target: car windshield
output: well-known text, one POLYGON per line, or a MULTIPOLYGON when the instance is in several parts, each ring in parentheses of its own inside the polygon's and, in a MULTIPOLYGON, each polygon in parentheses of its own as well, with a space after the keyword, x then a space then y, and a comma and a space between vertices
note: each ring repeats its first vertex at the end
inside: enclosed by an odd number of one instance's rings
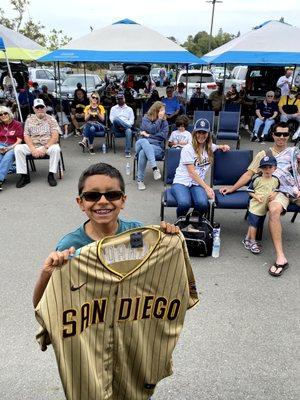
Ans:
MULTIPOLYGON (((188 82, 191 83, 200 83, 200 81, 203 83, 215 82, 213 76, 209 74, 193 73, 189 73, 188 76, 188 82)), ((182 74, 180 78, 180 82, 186 83, 186 74, 182 74)))
MULTIPOLYGON (((84 76, 74 76, 67 78, 63 83, 64 86, 74 86, 74 87, 80 82, 84 88, 85 84, 85 81, 84 76)), ((87 86, 92 86, 92 88, 95 84, 94 78, 90 76, 87 76, 86 79, 87 86)))

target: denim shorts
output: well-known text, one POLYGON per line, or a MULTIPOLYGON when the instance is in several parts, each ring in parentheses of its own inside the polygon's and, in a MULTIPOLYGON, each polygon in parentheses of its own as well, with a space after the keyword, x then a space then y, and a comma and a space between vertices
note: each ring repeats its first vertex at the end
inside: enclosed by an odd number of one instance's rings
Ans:
POLYGON ((250 226, 255 227, 253 228, 258 228, 263 226, 264 222, 266 216, 259 216, 254 214, 250 212, 248 212, 247 220, 250 226))

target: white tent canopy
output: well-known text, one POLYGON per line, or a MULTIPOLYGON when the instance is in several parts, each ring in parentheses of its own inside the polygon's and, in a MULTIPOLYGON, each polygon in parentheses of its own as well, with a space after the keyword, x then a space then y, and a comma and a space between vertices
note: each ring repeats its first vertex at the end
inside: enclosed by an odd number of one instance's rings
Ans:
POLYGON ((230 64, 263 65, 293 65, 300 64, 300 29, 282 22, 272 20, 267 22, 240 36, 206 54, 203 58, 206 62, 213 64, 230 64))
POLYGON ((203 63, 201 59, 195 56, 182 47, 155 31, 130 20, 126 19, 103 28, 94 31, 78 39, 72 41, 62 48, 52 52, 38 60, 41 62, 57 61, 68 62, 99 62, 108 63, 112 62, 137 63, 143 62, 169 64, 184 64, 195 63, 199 64, 203 63))

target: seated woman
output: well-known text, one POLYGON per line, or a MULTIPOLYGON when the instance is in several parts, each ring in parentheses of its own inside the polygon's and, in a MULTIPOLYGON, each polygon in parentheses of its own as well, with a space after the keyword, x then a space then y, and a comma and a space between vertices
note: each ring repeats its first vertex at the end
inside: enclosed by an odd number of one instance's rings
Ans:
POLYGON ((190 132, 185 129, 187 128, 189 123, 189 118, 184 115, 178 116, 175 122, 176 126, 177 129, 172 132, 169 138, 169 147, 183 147, 189 143, 192 143, 192 137, 190 132))
POLYGON ((105 111, 104 107, 100 103, 100 98, 98 92, 93 92, 90 99, 90 105, 86 106, 85 111, 84 109, 85 119, 86 124, 83 129, 83 137, 82 141, 78 143, 84 150, 88 146, 89 153, 93 155, 95 154, 93 146, 94 138, 97 137, 105 137, 105 128, 103 124, 105 120, 105 111))
POLYGON ((192 134, 192 144, 188 144, 181 150, 180 162, 177 168, 171 189, 173 195, 176 199, 178 204, 177 213, 177 217, 184 216, 193 205, 195 210, 203 214, 208 210, 208 199, 214 200, 215 197, 213 189, 205 182, 205 177, 210 165, 213 161, 213 153, 218 149, 225 151, 231 150, 228 145, 217 145, 212 143, 211 130, 209 121, 205 119, 199 119, 195 124, 192 134))
POLYGON ((135 149, 138 156, 137 177, 137 182, 138 190, 145 190, 144 178, 147 162, 148 160, 152 168, 154 179, 157 180, 161 178, 161 174, 156 164, 156 158, 162 158, 164 154, 165 142, 167 140, 168 130, 168 125, 165 114, 165 107, 163 103, 157 100, 150 108, 147 114, 142 119, 140 135, 142 137, 136 142, 135 149))
POLYGON ((14 147, 22 142, 23 138, 23 128, 22 124, 18 121, 14 120, 12 111, 8 107, 0 106, 0 192, 2 189, 3 183, 6 177, 8 172, 11 168, 15 160, 14 147))

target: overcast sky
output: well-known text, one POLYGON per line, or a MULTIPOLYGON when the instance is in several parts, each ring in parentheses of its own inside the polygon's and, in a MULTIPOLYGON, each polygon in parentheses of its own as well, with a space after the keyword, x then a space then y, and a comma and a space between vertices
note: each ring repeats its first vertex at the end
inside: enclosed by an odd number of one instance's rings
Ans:
MULTIPOLYGON (((189 34, 195 35, 199 31, 204 30, 209 32, 210 26, 212 5, 203 0, 190 0, 186 2, 182 0, 81 0, 53 0, 49 2, 38 0, 32 0, 26 14, 25 21, 30 15, 35 22, 40 21, 46 28, 47 33, 53 28, 62 30, 74 39, 82 36, 90 32, 90 26, 96 29, 109 25, 121 19, 128 18, 157 31, 166 36, 175 36, 182 44, 189 34)), ((227 32, 235 34, 239 31, 244 34, 255 26, 271 19, 278 19, 283 16, 285 21, 292 25, 300 27, 300 0, 225 0, 216 4, 213 35, 221 28, 227 32)), ((10 0, 1 0, 0 7, 4 9, 7 17, 12 17, 15 13, 10 9, 10 0)), ((299 40, 299 38, 291 38, 291 40, 299 40)))

